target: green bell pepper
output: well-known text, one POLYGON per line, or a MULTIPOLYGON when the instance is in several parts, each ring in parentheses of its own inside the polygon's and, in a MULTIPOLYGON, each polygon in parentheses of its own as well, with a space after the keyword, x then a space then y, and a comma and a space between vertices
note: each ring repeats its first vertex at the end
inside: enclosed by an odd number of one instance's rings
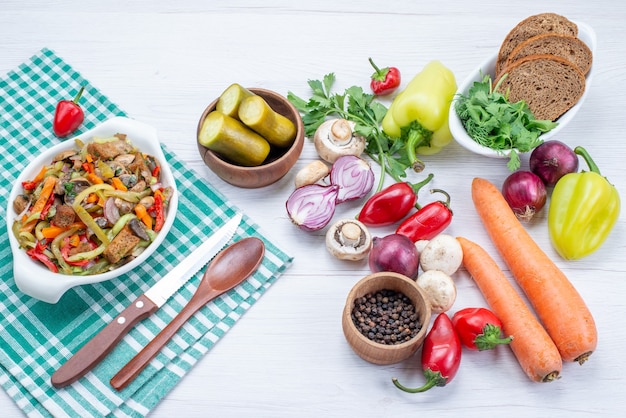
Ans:
POLYGON ((574 151, 584 159, 591 170, 578 173, 569 173, 562 177, 554 187, 549 208, 548 223, 550 237, 554 247, 561 256, 569 260, 580 259, 596 251, 606 239, 618 219, 620 208, 620 197, 616 188, 604 177, 600 173, 599 169, 586 150, 581 147, 576 147, 574 151))
POLYGON ((448 117, 450 105, 457 89, 456 81, 453 73, 439 61, 430 61, 409 83, 406 88, 397 95, 390 106, 382 122, 382 130, 392 138, 403 138, 406 143, 407 156, 414 168, 422 163, 417 158, 416 154, 428 155, 437 153, 453 139, 448 124, 448 117))

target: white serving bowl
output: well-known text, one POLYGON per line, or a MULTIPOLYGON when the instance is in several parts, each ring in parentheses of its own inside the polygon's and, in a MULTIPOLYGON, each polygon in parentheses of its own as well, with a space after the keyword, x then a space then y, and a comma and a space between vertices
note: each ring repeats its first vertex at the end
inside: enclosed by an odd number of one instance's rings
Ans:
POLYGON ((67 290, 76 286, 96 283, 112 279, 126 273, 146 261, 164 240, 174 221, 178 204, 178 195, 174 178, 160 145, 156 129, 146 124, 124 117, 115 117, 80 135, 71 137, 65 141, 46 150, 29 163, 16 180, 9 196, 6 209, 8 234, 13 256, 13 269, 14 279, 19 290, 28 295, 48 303, 56 303, 67 290), (19 245, 12 231, 13 221, 17 215, 13 209, 13 201, 22 191, 21 183, 34 178, 43 165, 49 164, 53 157, 60 152, 74 147, 74 138, 79 138, 86 142, 95 136, 104 137, 111 136, 117 133, 125 133, 134 146, 143 152, 156 157, 161 164, 161 175, 163 183, 172 188, 173 192, 168 205, 164 225, 154 241, 135 259, 116 269, 104 273, 86 276, 75 276, 52 272, 39 262, 31 259, 19 245))
MULTIPOLYGON (((456 98, 452 103, 449 110, 449 125, 452 135, 459 144, 468 150, 481 155, 494 158, 508 158, 511 150, 503 151, 498 151, 479 144, 468 135, 462 123, 455 110, 456 98)), ((594 72, 594 65, 593 63, 586 77, 586 84, 584 93, 577 103, 577 104, 557 119, 558 126, 548 132, 542 134, 539 138, 545 141, 558 134, 574 117, 584 102, 589 91, 594 72)), ((458 88, 456 96, 461 95, 466 95, 472 84, 476 81, 481 81, 485 75, 490 74, 493 80, 495 73, 495 63, 497 59, 498 51, 497 51, 486 60, 469 75, 458 88)), ((595 58, 597 42, 596 35, 593 29, 585 23, 579 22, 575 22, 578 26, 578 36, 591 50, 595 58)))

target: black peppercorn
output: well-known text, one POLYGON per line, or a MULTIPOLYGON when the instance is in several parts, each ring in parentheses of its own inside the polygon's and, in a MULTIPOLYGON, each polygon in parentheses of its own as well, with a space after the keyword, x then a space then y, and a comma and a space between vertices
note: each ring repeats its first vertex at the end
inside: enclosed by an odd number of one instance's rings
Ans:
POLYGON ((384 289, 366 295, 356 300, 351 315, 354 324, 361 334, 371 340, 381 344, 390 345, 406 342, 416 335, 421 328, 415 308, 410 299, 399 291, 384 289))

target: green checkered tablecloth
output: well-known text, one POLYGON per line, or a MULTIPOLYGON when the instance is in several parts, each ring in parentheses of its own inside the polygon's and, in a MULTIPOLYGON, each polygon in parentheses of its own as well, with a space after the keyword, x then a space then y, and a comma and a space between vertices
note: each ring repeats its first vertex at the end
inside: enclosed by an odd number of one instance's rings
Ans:
MULTIPOLYGON (((117 279, 93 285, 81 286, 68 291, 56 305, 38 301, 20 292, 15 285, 6 225, 6 202, 0 210, 0 255, 3 261, 0 268, 0 384, 27 416, 81 417, 98 416, 145 416, 262 295, 291 263, 293 259, 265 237, 254 222, 245 215, 234 241, 250 235, 260 237, 266 245, 266 257, 256 273, 241 285, 204 307, 196 314, 128 387, 118 393, 109 384, 110 378, 172 319, 191 297, 200 280, 200 272, 155 314, 138 324, 98 366, 77 382, 63 389, 56 389, 50 385, 51 374, 99 330, 188 254, 208 235, 238 210, 221 194, 190 170, 171 152, 163 148, 174 175, 179 191, 179 209, 172 229, 159 249, 139 268, 117 279)), ((73 97, 81 84, 86 87, 80 102, 85 112, 85 121, 77 133, 86 131, 105 119, 126 114, 51 50, 44 49, 0 79, 0 157, 4 174, 0 178, 0 187, 5 203, 17 175, 40 150, 60 142, 52 132, 52 121, 56 102, 73 97)))

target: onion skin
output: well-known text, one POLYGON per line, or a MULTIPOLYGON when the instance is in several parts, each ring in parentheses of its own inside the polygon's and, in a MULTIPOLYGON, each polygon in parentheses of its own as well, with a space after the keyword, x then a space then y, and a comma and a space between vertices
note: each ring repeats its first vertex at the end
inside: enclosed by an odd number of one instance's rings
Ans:
POLYGON ((505 180, 502 186, 502 193, 505 199, 513 211, 520 220, 527 222, 531 220, 537 212, 541 210, 545 205, 547 198, 547 192, 544 184, 541 178, 532 172, 520 170, 510 174, 505 180))
POLYGON ((338 158, 332 166, 330 174, 330 183, 340 186, 337 199, 338 204, 348 201, 362 198, 370 192, 374 183, 374 174, 369 164, 364 160, 359 157, 352 155, 346 155, 338 158))
POLYGON ((393 272, 402 274, 412 279, 416 279, 418 274, 419 260, 419 254, 413 242, 406 236, 399 234, 391 234, 382 238, 378 237, 374 237, 372 243, 372 247, 370 251, 368 261, 370 269, 373 273, 382 272, 393 272))
POLYGON ((579 163, 578 157, 570 147, 564 143, 556 140, 544 141, 532 151, 529 161, 530 171, 539 176, 546 186, 553 187, 558 181, 562 177, 566 174, 578 171, 579 163))
POLYGON ((310 184, 295 189, 289 197, 286 203, 286 209, 291 221, 301 229, 307 231, 315 231, 324 228, 330 221, 334 214, 336 206, 336 201, 339 190, 339 186, 335 185, 328 185, 310 184))

